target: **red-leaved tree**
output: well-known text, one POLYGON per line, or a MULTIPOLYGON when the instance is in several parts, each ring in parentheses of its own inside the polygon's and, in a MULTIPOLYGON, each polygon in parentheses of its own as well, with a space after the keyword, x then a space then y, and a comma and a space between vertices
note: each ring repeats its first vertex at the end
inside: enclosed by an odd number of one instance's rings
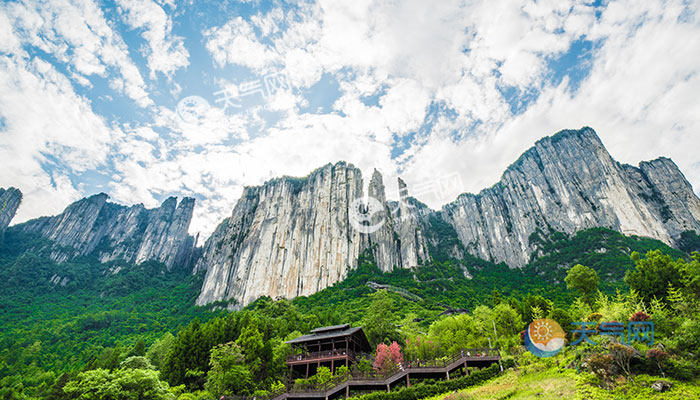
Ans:
POLYGON ((379 344, 376 349, 375 359, 373 365, 374 369, 380 371, 387 371, 395 369, 396 366, 403 362, 403 356, 400 345, 395 341, 389 346, 383 343, 379 344))
POLYGON ((403 356, 401 348, 399 344, 395 341, 393 341, 389 347, 390 354, 392 362, 396 365, 402 364, 403 360, 403 356))

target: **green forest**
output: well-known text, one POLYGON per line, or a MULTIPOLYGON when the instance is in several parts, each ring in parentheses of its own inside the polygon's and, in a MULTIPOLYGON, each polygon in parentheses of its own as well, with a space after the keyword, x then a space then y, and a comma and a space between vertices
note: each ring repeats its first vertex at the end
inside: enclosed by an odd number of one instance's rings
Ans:
MULTIPOLYGON (((494 366, 446 383, 428 380, 390 393, 352 393, 365 399, 396 398, 422 398, 452 392, 453 399, 492 398, 493 393, 477 391, 490 386, 504 389, 503 398, 518 398, 520 389, 536 379, 567 381, 557 387, 578 398, 619 398, 656 395, 650 384, 660 378, 674 385, 664 398, 690 398, 699 396, 698 379, 700 375, 700 254, 694 252, 700 243, 695 233, 686 233, 680 251, 652 239, 626 236, 600 227, 570 235, 557 232, 537 232, 530 240, 538 246, 529 264, 521 271, 467 255, 458 260, 450 258, 444 248, 431 248, 432 259, 416 269, 381 273, 368 251, 363 254, 356 268, 341 282, 311 296, 285 300, 259 299, 242 310, 230 311, 225 301, 200 308, 194 305, 203 277, 184 270, 166 271, 164 265, 153 261, 137 265, 116 261, 103 264, 88 257, 57 264, 46 255, 47 241, 9 229, 0 246, 0 399, 212 399, 224 396, 254 396, 261 398, 291 385, 327 384, 349 372, 340 368, 334 374, 322 368, 314 378, 290 383, 285 360, 291 350, 286 342, 317 327, 345 323, 362 326, 373 348, 394 346, 404 359, 442 359, 464 348, 497 347, 503 356, 504 372, 494 366), (593 336, 594 344, 569 345, 552 359, 538 359, 525 351, 520 337, 527 324, 540 318, 554 319, 565 329, 569 343, 577 339, 570 322, 587 321, 599 329, 601 322, 654 321, 654 345, 642 342, 621 344, 606 336, 593 336)), ((390 361, 378 367, 363 361, 351 368, 366 371, 396 368, 390 361)))

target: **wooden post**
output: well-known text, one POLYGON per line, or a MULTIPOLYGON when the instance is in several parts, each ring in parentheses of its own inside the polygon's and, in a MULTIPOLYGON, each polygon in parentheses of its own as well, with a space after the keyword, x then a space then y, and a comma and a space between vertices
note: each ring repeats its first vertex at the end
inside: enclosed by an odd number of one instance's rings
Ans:
POLYGON ((448 381, 450 378, 449 371, 446 371, 446 377, 448 381))
POLYGON ((410 384, 410 378, 408 372, 406 375, 406 381, 407 387, 408 387, 412 386, 410 384))
POLYGON ((306 366, 306 379, 308 379, 309 375, 309 367, 310 363, 307 363, 306 366))
POLYGON ((349 396, 349 386, 350 388, 349 382, 347 386, 346 385, 345 398, 347 399, 349 396))
POLYGON ((388 384, 386 385, 387 389, 387 392, 390 392, 390 385, 388 384))

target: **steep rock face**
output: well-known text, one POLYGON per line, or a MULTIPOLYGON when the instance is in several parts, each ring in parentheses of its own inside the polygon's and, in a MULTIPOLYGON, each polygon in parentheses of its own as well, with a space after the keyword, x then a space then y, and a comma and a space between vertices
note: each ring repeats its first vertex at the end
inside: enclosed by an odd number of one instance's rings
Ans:
POLYGON ((375 169, 368 187, 368 196, 377 200, 382 204, 383 208, 377 215, 382 224, 379 229, 364 236, 365 242, 362 247, 371 249, 378 267, 383 271, 390 271, 394 268, 410 268, 418 265, 428 259, 428 248, 422 233, 422 227, 419 221, 418 210, 408 201, 408 191, 404 182, 399 178, 398 182, 401 199, 397 202, 387 202, 382 175, 375 169))
POLYGON ((9 189, 0 188, 0 236, 1 238, 15 214, 22 200, 22 194, 20 190, 12 187, 8 188, 9 189))
POLYGON ((522 267, 527 263, 534 248, 529 239, 537 229, 546 232, 551 229, 569 233, 592 227, 606 227, 628 234, 652 237, 673 245, 681 231, 700 228, 700 202, 687 181, 672 160, 663 159, 642 163, 639 168, 619 164, 613 160, 592 128, 577 130, 567 130, 539 141, 506 170, 500 182, 476 195, 464 193, 454 202, 443 207, 440 216, 453 226, 467 251, 476 256, 497 262, 504 262, 513 267, 522 267))
POLYGON ((169 270, 173 267, 187 264, 192 251, 194 239, 187 234, 194 207, 194 198, 184 198, 178 206, 176 198, 171 197, 164 201, 160 207, 155 209, 146 209, 142 204, 127 207, 107 202, 108 196, 102 193, 78 201, 68 206, 62 214, 50 217, 42 217, 16 226, 16 229, 40 234, 54 243, 51 249, 51 258, 58 262, 82 255, 95 255, 103 262, 120 259, 136 263, 152 260, 164 262, 169 270))
POLYGON ((220 300, 236 299, 238 307, 246 305, 261 296, 292 298, 301 295, 310 295, 343 279, 349 270, 356 266, 359 255, 368 247, 374 252, 379 267, 384 270, 415 266, 417 261, 426 254, 424 244, 416 244, 416 229, 405 235, 397 229, 400 219, 392 218, 385 196, 380 174, 376 171, 369 185, 369 195, 378 200, 382 207, 368 223, 380 226, 378 230, 364 231, 352 223, 350 211, 363 196, 362 176, 360 170, 343 162, 318 169, 305 178, 283 178, 272 180, 259 187, 249 187, 245 189, 231 216, 223 221, 207 241, 194 272, 207 270, 197 305, 220 300), (412 249, 416 249, 416 254, 410 254, 412 249))

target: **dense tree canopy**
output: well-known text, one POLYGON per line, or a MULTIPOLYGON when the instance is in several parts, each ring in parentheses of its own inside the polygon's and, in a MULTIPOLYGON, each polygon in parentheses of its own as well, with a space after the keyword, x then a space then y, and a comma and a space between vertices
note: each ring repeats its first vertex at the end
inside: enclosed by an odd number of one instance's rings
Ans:
MULTIPOLYGON (((673 252, 654 252, 622 261, 619 256, 622 249, 643 249, 652 243, 644 239, 626 238, 600 229, 568 238, 563 234, 543 244, 544 258, 537 259, 521 272, 466 255, 464 261, 446 258, 418 268, 381 273, 370 257, 365 256, 345 280, 311 296, 275 301, 264 297, 238 312, 192 306, 197 293, 196 280, 187 274, 171 276, 160 272, 158 263, 135 267, 128 275, 111 277, 95 271, 95 260, 57 265, 39 255, 0 253, 0 286, 16 268, 35 279, 36 290, 31 298, 13 285, 2 286, 3 330, 0 336, 0 398, 34 399, 107 398, 117 389, 128 398, 171 398, 181 400, 209 399, 222 395, 259 395, 281 388, 290 379, 285 360, 292 350, 286 342, 319 326, 346 323, 364 328, 373 346, 383 343, 392 359, 390 347, 399 346, 405 361, 438 359, 454 355, 464 348, 498 346, 503 354, 521 354, 519 332, 536 317, 554 318, 566 331, 572 321, 583 321, 593 315, 600 321, 627 321, 634 314, 645 309, 656 325, 656 338, 670 355, 661 366, 671 374, 694 370, 692 366, 673 368, 681 360, 699 361, 700 327, 697 316, 700 254, 686 259, 673 252), (589 262, 597 271, 606 270, 602 260, 630 269, 628 281, 634 292, 609 275, 600 281, 600 290, 565 290, 563 275, 557 284, 548 278, 557 276, 558 266, 589 262), (59 271, 70 274, 80 283, 74 287, 58 288, 42 283, 59 271), (599 250, 603 240, 614 239, 614 249, 606 253, 582 253, 578 250, 587 243, 599 250), (645 278, 660 270, 668 279, 663 283, 645 278), (366 285, 371 280, 388 288, 377 292, 366 285), (183 307, 181 298, 191 303, 183 307)), ((340 369, 301 383, 311 385, 343 375, 340 369)), ((367 373, 374 371, 371 360, 362 361, 352 368, 367 373)))
POLYGON ((567 288, 577 290, 587 298, 589 298, 598 289, 599 279, 597 273, 592 269, 578 263, 569 270, 565 279, 567 288))

